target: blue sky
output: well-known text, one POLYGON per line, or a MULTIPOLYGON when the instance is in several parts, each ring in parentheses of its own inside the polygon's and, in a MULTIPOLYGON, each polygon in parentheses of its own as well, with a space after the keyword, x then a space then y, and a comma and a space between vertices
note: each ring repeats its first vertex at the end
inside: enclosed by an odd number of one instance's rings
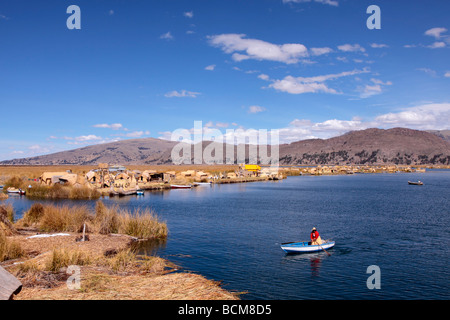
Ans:
POLYGON ((0 160, 32 156, 76 148, 87 145, 133 138, 156 137, 169 138, 172 131, 179 128, 191 129, 196 121, 202 121, 205 129, 279 129, 281 142, 288 142, 309 138, 327 138, 347 132, 371 127, 388 128, 401 126, 417 129, 450 129, 450 38, 449 1, 281 0, 233 0, 81 1, 37 1, 5 0, 0 3, 0 106, 3 119, 0 128, 0 160), (66 8, 73 3, 81 8, 81 30, 68 30, 66 8), (381 30, 369 30, 366 25, 368 5, 377 4, 381 10, 381 30))

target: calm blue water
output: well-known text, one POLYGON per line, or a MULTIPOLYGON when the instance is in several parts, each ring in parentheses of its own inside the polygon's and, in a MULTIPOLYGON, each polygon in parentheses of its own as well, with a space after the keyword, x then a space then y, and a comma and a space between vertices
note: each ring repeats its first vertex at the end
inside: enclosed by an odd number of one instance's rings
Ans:
MULTIPOLYGON (((242 299, 449 299, 450 216, 450 171, 433 170, 423 174, 412 173, 335 176, 315 176, 290 177, 285 181, 222 185, 192 189, 147 193, 142 197, 102 200, 107 204, 117 203, 130 208, 150 206, 168 225, 170 234, 167 242, 156 249, 157 253, 186 269, 223 282, 225 289, 248 292, 242 299), (299 255, 287 255, 279 248, 282 242, 308 240, 312 226, 317 227, 323 239, 331 238, 337 242, 334 249, 329 250, 330 257, 325 252, 299 255), (378 265, 381 271, 381 290, 369 290, 365 284, 369 276, 366 272, 369 265, 378 265), (409 186, 407 180, 424 182, 425 186, 409 186)), ((13 203, 19 216, 33 202, 17 197, 6 200, 13 203)))

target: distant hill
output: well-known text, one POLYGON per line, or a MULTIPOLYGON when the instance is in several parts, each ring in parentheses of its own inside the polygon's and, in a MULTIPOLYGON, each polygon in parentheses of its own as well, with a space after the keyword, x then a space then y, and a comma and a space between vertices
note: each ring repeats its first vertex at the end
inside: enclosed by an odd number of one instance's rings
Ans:
POLYGON ((432 133, 404 128, 384 129, 370 129, 350 132, 341 136, 325 140, 317 139, 295 142, 288 145, 280 146, 280 162, 284 164, 398 164, 450 164, 450 144, 432 133))
POLYGON ((139 164, 163 164, 170 160, 170 151, 167 155, 167 150, 170 150, 178 143, 161 139, 147 138, 143 139, 134 139, 102 144, 87 146, 82 148, 45 155, 21 159, 16 159, 0 162, 3 165, 95 165, 99 163, 120 164, 128 165, 139 164))
MULTIPOLYGON (((450 143, 434 133, 403 128, 385 129, 370 129, 359 131, 352 131, 341 136, 328 139, 315 139, 305 140, 279 146, 280 165, 352 164, 404 164, 408 165, 427 164, 439 164, 450 165, 450 143)), ((30 158, 7 160, 0 163, 2 165, 95 165, 99 163, 130 165, 145 165, 172 164, 171 151, 178 142, 149 138, 141 139, 125 140, 111 143, 89 146, 78 149, 30 158)), ((212 142, 203 142, 203 149, 212 142)), ((226 146, 224 146, 223 153, 225 163, 226 146)), ((236 146, 233 150, 236 154, 236 146)))
POLYGON ((434 134, 450 143, 450 130, 428 130, 427 132, 434 134))

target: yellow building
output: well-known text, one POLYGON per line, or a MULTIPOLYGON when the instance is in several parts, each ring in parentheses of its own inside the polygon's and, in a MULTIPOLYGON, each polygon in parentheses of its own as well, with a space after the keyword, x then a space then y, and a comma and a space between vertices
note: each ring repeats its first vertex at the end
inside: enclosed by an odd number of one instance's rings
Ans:
POLYGON ((248 164, 244 165, 244 170, 252 172, 257 172, 261 171, 261 167, 258 165, 246 165, 248 164))

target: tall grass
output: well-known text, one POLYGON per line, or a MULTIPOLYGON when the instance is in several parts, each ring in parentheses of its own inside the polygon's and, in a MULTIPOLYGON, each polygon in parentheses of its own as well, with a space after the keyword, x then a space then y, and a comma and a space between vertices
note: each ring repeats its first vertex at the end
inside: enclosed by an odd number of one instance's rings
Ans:
POLYGON ((18 221, 18 224, 26 227, 30 226, 34 226, 43 232, 82 232, 85 222, 89 232, 94 232, 102 234, 110 234, 117 233, 129 235, 141 239, 151 239, 166 238, 168 234, 167 225, 159 219, 155 213, 148 209, 137 209, 132 212, 128 210, 121 209, 117 206, 106 207, 100 200, 96 205, 94 213, 85 206, 62 206, 35 204, 25 213, 22 219, 18 221))
POLYGON ((65 268, 71 265, 75 265, 79 266, 88 265, 92 263, 92 258, 87 253, 80 251, 75 250, 59 249, 54 249, 51 254, 51 256, 47 260, 45 266, 45 270, 54 272, 58 272, 61 268, 65 268))
POLYGON ((104 234, 119 233, 120 226, 120 222, 118 212, 119 210, 117 206, 110 207, 106 207, 101 201, 98 201, 96 205, 95 211, 95 215, 94 224, 97 230, 100 234, 104 234))
POLYGON ((142 209, 136 209, 133 213, 126 211, 121 211, 119 216, 120 224, 119 232, 142 239, 157 238, 166 238, 168 234, 167 224, 161 222, 157 216, 153 212, 148 209, 140 210, 142 209))
POLYGON ((42 231, 47 232, 81 232, 85 223, 92 220, 92 216, 87 207, 85 206, 62 206, 60 207, 49 205, 45 207, 43 216, 39 221, 39 227, 42 231))
POLYGON ((13 176, 11 177, 2 184, 4 185, 3 192, 7 192, 7 189, 10 188, 14 188, 18 189, 20 188, 25 189, 27 185, 25 179, 17 176, 13 176))
POLYGON ((0 262, 6 261, 7 260, 16 259, 21 257, 25 255, 25 253, 18 242, 8 239, 4 231, 0 229, 0 262))
POLYGON ((52 186, 48 186, 39 184, 34 184, 31 188, 27 189, 27 196, 34 199, 82 199, 87 200, 98 199, 101 195, 96 189, 92 189, 86 186, 76 187, 69 186, 65 186, 60 184, 56 184, 52 186))

